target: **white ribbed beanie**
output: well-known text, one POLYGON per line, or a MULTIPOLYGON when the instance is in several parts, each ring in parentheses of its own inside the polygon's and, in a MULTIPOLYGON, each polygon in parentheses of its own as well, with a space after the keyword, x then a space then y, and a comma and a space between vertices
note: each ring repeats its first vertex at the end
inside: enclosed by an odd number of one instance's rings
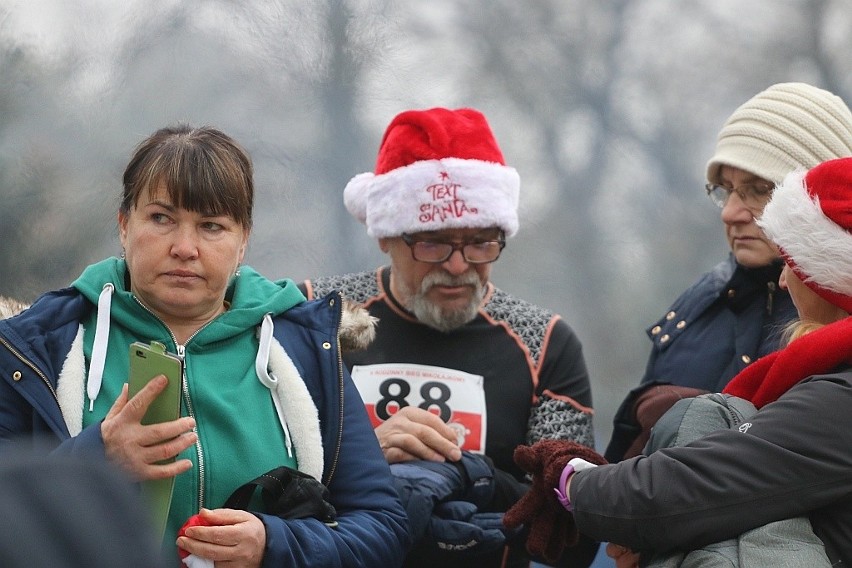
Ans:
POLYGON ((707 179, 712 183, 721 183, 720 170, 723 165, 733 166, 776 184, 780 183, 788 173, 798 168, 809 169, 824 161, 852 155, 852 113, 841 98, 825 90, 803 83, 778 83, 757 94, 734 111, 720 131, 714 155, 707 164, 707 179))

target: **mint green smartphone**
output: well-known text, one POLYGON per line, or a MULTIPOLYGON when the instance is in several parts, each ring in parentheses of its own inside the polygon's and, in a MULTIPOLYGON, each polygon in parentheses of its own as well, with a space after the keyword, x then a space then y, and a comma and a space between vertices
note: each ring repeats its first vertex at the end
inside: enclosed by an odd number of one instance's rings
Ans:
POLYGON ((167 352, 165 345, 159 342, 153 341, 149 345, 139 342, 132 343, 129 350, 130 364, 128 397, 133 397, 152 379, 161 374, 166 376, 169 382, 166 388, 151 404, 142 420, 142 424, 152 424, 175 420, 180 417, 180 401, 183 364, 181 359, 177 355, 167 352))
MULTIPOLYGON (((128 393, 130 397, 134 396, 153 378, 161 374, 165 375, 169 381, 168 386, 151 404, 142 420, 142 424, 152 424, 175 420, 180 417, 180 403, 183 362, 177 355, 167 352, 164 344, 152 340, 150 346, 140 342, 131 343, 129 350, 129 384, 128 393)), ((142 491, 143 501, 149 506, 153 528, 162 539, 166 527, 175 480, 171 477, 167 478, 142 481, 142 491)), ((158 463, 172 463, 175 458, 171 458, 158 463)))

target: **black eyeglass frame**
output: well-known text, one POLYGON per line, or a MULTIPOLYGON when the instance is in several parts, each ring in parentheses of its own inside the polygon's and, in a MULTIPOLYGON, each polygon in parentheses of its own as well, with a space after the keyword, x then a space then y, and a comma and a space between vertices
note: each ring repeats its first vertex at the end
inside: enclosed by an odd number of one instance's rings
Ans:
POLYGON ((452 242, 426 239, 424 238, 416 239, 409 234, 405 233, 401 233, 401 238, 405 244, 409 247, 413 259, 419 262, 424 262, 434 264, 440 264, 447 261, 456 251, 460 251, 465 261, 470 264, 488 264, 497 261, 506 245, 505 234, 502 230, 497 238, 484 240, 465 242, 452 242), (446 255, 441 260, 433 259, 425 260, 417 257, 415 250, 417 244, 424 243, 432 245, 444 245, 450 247, 446 255), (465 249, 469 246, 483 245, 488 243, 497 243, 499 248, 496 255, 493 259, 485 260, 477 260, 469 258, 465 249))

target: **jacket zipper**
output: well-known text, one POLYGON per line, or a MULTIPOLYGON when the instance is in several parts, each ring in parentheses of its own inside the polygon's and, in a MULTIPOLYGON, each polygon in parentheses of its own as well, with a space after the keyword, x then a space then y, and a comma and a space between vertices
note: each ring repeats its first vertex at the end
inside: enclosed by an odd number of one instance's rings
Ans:
MULTIPOLYGON (((205 482, 205 460, 204 451, 201 445, 201 440, 199 435, 195 444, 197 466, 198 470, 198 506, 199 510, 204 507, 206 491, 205 482)), ((185 346, 175 342, 180 360, 184 361, 182 382, 181 389, 182 397, 187 409, 188 415, 195 418, 194 408, 190 397, 186 378, 185 351, 185 346)), ((197 436, 197 423, 194 429, 197 436)), ((194 337, 194 333, 190 340, 194 337)))
POLYGON ((737 411, 730 406, 726 397, 720 393, 714 393, 709 397, 725 408, 732 423, 731 430, 740 427, 741 421, 737 411))
POLYGON ((327 476, 325 480, 326 485, 330 484, 338 465, 343 433, 344 409, 344 379, 342 357, 342 350, 340 344, 339 329, 338 327, 336 344, 337 356, 338 382, 339 400, 339 411, 338 428, 335 446, 334 457, 327 476))
POLYGON ((57 394, 54 388, 43 372, 33 363, 25 357, 18 351, 4 338, 0 336, 0 341, 14 356, 31 369, 38 375, 49 390, 57 404, 59 403, 57 394))
MULTIPOLYGON (((338 309, 335 321, 335 327, 336 349, 337 361, 339 405, 338 428, 333 459, 331 464, 328 469, 328 473, 325 477, 324 484, 329 485, 336 471, 338 465, 343 433, 344 411, 344 375, 342 351, 340 341, 340 321, 342 305, 338 309)), ((333 309, 337 300, 332 299, 329 304, 333 309)))

